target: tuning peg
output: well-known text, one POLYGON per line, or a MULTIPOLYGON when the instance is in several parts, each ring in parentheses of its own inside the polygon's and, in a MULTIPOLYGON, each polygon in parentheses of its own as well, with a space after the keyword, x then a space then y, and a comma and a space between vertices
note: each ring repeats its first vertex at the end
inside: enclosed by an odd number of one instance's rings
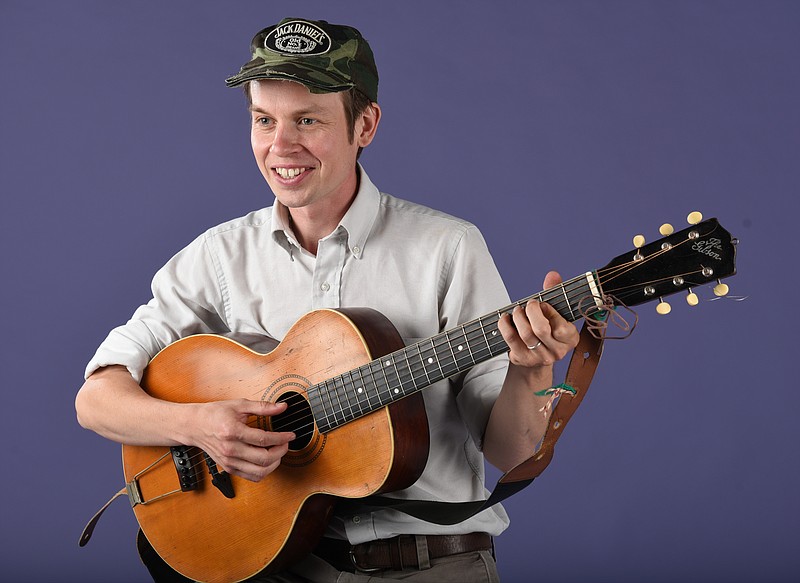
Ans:
POLYGON ((719 279, 717 285, 713 289, 714 294, 719 297, 727 295, 729 291, 729 285, 722 283, 719 279))
POLYGON ((644 236, 640 234, 637 234, 633 239, 633 244, 637 249, 643 247, 646 241, 644 236))
POLYGON ((689 292, 686 299, 687 303, 691 306, 695 306, 699 304, 699 299, 697 295, 689 288, 689 292))
POLYGON ((674 229, 672 225, 668 223, 664 223, 659 229, 660 234, 663 236, 667 236, 671 235, 674 231, 674 229))
POLYGON ((664 301, 663 299, 659 298, 659 302, 656 307, 657 314, 664 315, 671 313, 671 308, 670 304, 664 301))
POLYGON ((690 213, 687 217, 687 222, 692 225, 693 225, 697 224, 701 222, 703 218, 702 213, 698 212, 699 211, 695 211, 690 213))

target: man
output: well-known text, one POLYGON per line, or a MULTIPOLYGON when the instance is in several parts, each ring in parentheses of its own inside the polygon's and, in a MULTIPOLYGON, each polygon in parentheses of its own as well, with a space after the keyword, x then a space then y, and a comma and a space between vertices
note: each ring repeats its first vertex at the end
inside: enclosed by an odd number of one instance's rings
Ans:
MULTIPOLYGON (((111 332, 87 367, 87 380, 75 399, 80 424, 108 438, 131 445, 194 446, 206 452, 222 470, 250 481, 262 480, 279 466, 295 434, 266 431, 245 425, 250 416, 273 416, 283 411, 286 405, 245 399, 183 404, 153 399, 138 384, 151 357, 171 342, 195 333, 262 335, 281 340, 297 318, 314 309, 364 306, 377 309, 391 320, 407 344, 433 335, 509 304, 508 297, 479 231, 469 223, 378 191, 356 159, 373 140, 382 116, 377 100, 378 77, 371 49, 358 30, 321 21, 286 19, 257 33, 252 42, 252 59, 227 84, 245 87, 251 114, 251 143, 256 162, 276 198, 274 205, 209 230, 170 260, 153 278, 153 300, 138 309, 129 322, 111 332)), ((431 437, 427 466, 412 487, 392 495, 402 498, 457 501, 484 499, 483 456, 504 472, 530 456, 543 435, 547 422, 541 411, 548 398, 533 394, 553 385, 552 366, 577 345, 577 330, 548 305, 531 302, 500 319, 498 328, 510 350, 507 358, 496 358, 472 368, 467 374, 435 383, 423 392, 431 437)), ((454 526, 439 526, 387 508, 335 514, 317 551, 287 570, 258 580, 366 581, 370 577, 444 581, 486 581, 498 579, 489 538, 505 530, 509 519, 498 505, 454 526), (350 564, 350 555, 369 557, 375 543, 405 558, 409 543, 415 547, 412 563, 350 564)), ((559 275, 552 271, 545 279, 545 288, 560 282, 559 275)))

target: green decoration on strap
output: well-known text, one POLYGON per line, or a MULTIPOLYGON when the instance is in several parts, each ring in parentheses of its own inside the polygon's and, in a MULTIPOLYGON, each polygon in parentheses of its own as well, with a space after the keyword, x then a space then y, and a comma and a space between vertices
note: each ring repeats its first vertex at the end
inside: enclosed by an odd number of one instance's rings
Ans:
POLYGON ((576 396, 577 392, 575 388, 565 383, 560 384, 535 392, 534 395, 539 396, 545 396, 565 392, 569 393, 576 396))

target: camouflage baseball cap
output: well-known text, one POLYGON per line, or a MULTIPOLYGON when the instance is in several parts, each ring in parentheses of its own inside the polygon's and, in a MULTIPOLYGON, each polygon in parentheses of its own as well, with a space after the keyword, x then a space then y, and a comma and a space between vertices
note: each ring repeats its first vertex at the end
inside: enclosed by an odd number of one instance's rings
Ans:
POLYGON ((280 23, 266 28, 257 33, 251 43, 252 60, 245 64, 239 73, 225 80, 228 87, 235 87, 251 80, 262 79, 282 79, 296 81, 306 85, 312 93, 338 92, 352 88, 358 89, 372 101, 377 101, 378 75, 371 48, 357 29, 348 26, 331 24, 325 21, 317 21, 294 18, 284 18, 280 23))

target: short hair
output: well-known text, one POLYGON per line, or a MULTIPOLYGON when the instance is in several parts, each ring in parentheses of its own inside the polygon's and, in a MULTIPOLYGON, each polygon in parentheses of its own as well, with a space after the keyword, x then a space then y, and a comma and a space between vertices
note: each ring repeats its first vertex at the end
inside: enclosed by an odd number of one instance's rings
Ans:
MULTIPOLYGON (((352 144, 355 137, 355 120, 370 106, 372 102, 364 93, 353 87, 341 92, 344 109, 345 117, 349 134, 349 140, 352 144)), ((243 90, 246 96, 248 105, 252 105, 252 98, 250 90, 250 86, 252 82, 257 82, 257 80, 253 80, 243 84, 243 90)), ((363 147, 359 147, 357 154, 357 159, 360 157, 363 147)))

